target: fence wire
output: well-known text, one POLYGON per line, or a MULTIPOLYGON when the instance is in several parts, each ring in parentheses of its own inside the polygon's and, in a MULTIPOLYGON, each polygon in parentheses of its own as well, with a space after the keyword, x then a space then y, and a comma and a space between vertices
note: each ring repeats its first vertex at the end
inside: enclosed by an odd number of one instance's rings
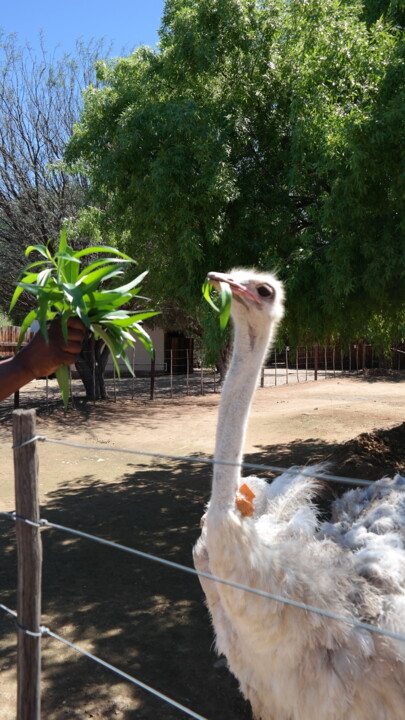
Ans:
POLYGON ((327 610, 316 607, 255 588, 208 573, 153 555, 82 531, 42 519, 35 523, 17 515, 13 512, 8 513, 1 511, 0 515, 7 516, 11 519, 29 524, 29 525, 41 528, 51 528, 122 551, 135 556, 140 557, 195 576, 200 576, 219 583, 271 600, 344 623, 398 640, 405 641, 405 634, 400 633, 366 623, 356 619, 339 615, 327 610))
MULTIPOLYGON (((196 720, 208 720, 199 714, 140 680, 121 670, 115 666, 62 637, 45 626, 40 626, 40 633, 34 633, 22 627, 16 622, 17 627, 27 635, 35 637, 49 636, 69 647, 84 656, 116 674, 124 679, 146 691, 163 701, 188 715, 196 720)), ((3 604, 0 604, 0 609, 17 619, 17 613, 3 604)))
MULTIPOLYGON (((336 621, 345 623, 350 626, 385 636, 398 641, 405 642, 405 634, 370 624, 354 618, 341 616, 330 611, 303 603, 207 573, 198 571, 192 568, 79 530, 42 519, 35 523, 12 512, 0 511, 0 515, 17 522, 24 522, 36 527, 52 529, 107 546, 194 576, 198 576, 277 602, 336 621)), ((283 473, 296 472, 298 468, 284 468, 273 465, 264 465, 252 463, 234 463, 207 458, 174 455, 121 448, 111 448, 70 442, 38 435, 12 448, 15 450, 37 441, 47 442, 74 448, 107 452, 116 452, 167 460, 214 465, 219 464, 257 470, 262 472, 283 473)), ((150 686, 124 672, 107 662, 63 638, 48 628, 42 626, 40 635, 47 635, 64 644, 129 681, 197 720, 206 720, 205 718, 150 686)), ((366 480, 339 476, 319 470, 303 467, 298 470, 304 475, 328 481, 350 485, 382 487, 381 484, 366 480)), ((5 605, 0 603, 0 609, 17 619, 17 614, 5 605)), ((18 627, 28 634, 33 634, 29 629, 18 627)), ((404 490, 404 487, 396 489, 404 490)))
MULTIPOLYGON (((98 445, 91 445, 75 443, 60 440, 40 435, 38 435, 16 446, 12 446, 12 449, 19 449, 36 441, 47 442, 74 448, 107 452, 112 452, 151 457, 155 459, 160 459, 212 465, 220 465, 258 470, 264 472, 271 472, 279 474, 290 473, 296 472, 298 466, 293 466, 289 468, 284 468, 279 466, 258 464, 245 462, 237 463, 196 456, 185 456, 122 448, 102 447, 98 445)), ((299 470, 302 475, 327 481, 340 483, 349 485, 370 486, 375 486, 379 487, 379 481, 373 481, 342 476, 332 474, 322 470, 317 471, 309 466, 299 466, 299 470)), ((401 491, 405 489, 400 487, 395 489, 401 491)))

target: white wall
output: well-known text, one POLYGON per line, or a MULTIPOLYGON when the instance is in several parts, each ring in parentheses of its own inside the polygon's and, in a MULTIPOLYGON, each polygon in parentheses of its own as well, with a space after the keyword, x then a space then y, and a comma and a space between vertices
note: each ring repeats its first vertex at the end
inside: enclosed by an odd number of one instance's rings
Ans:
MULTIPOLYGON (((164 372, 164 331, 160 328, 155 328, 154 330, 146 329, 151 338, 155 350, 156 364, 155 366, 156 372, 164 372)), ((149 374, 150 370, 151 359, 144 347, 142 343, 138 340, 135 345, 135 373, 140 375, 143 374, 149 374)), ((107 376, 113 374, 113 362, 110 355, 106 367, 107 376)), ((124 375, 129 373, 124 363, 120 361, 120 366, 124 375)), ((127 351, 132 366, 133 358, 133 351, 130 347, 127 351)))

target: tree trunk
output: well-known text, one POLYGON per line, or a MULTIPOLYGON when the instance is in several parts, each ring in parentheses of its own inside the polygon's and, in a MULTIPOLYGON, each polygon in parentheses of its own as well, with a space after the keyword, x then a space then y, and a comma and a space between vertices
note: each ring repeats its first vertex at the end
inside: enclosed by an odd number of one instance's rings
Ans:
POLYGON ((93 335, 85 338, 79 359, 76 363, 76 368, 82 381, 86 391, 86 399, 93 401, 100 399, 104 399, 108 397, 105 385, 104 375, 109 353, 108 347, 106 347, 101 339, 95 340, 93 335))
POLYGON ((220 386, 224 381, 227 370, 230 356, 231 349, 230 345, 227 345, 219 351, 216 364, 217 370, 219 374, 219 380, 220 386))

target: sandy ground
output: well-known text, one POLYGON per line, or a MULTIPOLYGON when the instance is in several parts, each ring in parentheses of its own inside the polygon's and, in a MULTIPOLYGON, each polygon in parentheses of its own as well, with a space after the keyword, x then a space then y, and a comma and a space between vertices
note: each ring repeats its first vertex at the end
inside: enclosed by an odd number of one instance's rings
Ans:
MULTIPOLYGON (((156 400, 152 402, 131 400, 84 406, 65 415, 54 407, 50 416, 42 409, 38 416, 38 434, 96 447, 92 449, 75 449, 43 442, 39 446, 42 516, 52 521, 92 533, 185 565, 191 565, 191 549, 199 533, 199 522, 210 488, 210 467, 201 464, 108 452, 108 447, 189 456, 212 456, 219 394, 156 400)), ((211 720, 250 720, 250 713, 224 663, 212 650, 213 636, 196 577, 49 529, 44 534, 43 620, 52 630, 211 720)), ((248 462, 283 465, 312 462, 329 457, 359 433, 392 428, 404 421, 405 382, 356 377, 335 379, 257 390, 245 447, 248 462)), ((117 718, 121 720, 179 720, 187 715, 128 683, 50 638, 43 640, 43 717, 52 720, 68 718, 117 718)), ((0 699, 2 720, 15 718, 15 632, 9 617, 0 613, 0 699)), ((10 405, 4 404, 0 432, 0 510, 14 509, 10 405)), ((14 531, 9 519, 0 518, 2 563, 0 569, 1 602, 14 609, 16 566, 14 531)), ((388 470, 397 469, 401 460, 387 455, 388 470)), ((364 462, 356 476, 364 472, 364 462)))

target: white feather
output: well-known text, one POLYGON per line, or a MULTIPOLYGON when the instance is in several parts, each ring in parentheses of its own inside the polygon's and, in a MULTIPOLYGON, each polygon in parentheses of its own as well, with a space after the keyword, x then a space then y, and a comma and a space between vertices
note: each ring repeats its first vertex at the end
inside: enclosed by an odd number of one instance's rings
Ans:
MULTIPOLYGON (((235 467, 215 465, 212 496, 205 515, 201 536, 194 549, 195 569, 332 612, 341 617, 360 620, 405 634, 405 501, 404 478, 384 479, 369 489, 351 490, 334 503, 331 523, 318 521, 313 499, 320 482, 309 478, 310 469, 287 471, 270 485, 264 479, 248 478, 245 482, 254 494, 252 514, 243 515, 237 500, 243 480, 235 467)), ((245 697, 250 700, 255 718, 263 720, 401 720, 405 715, 405 643, 340 622, 200 577, 216 636, 216 650, 225 655, 245 697)), ((232 363, 222 392, 215 456, 218 460, 240 463, 250 405, 260 368, 276 325, 282 314, 283 290, 275 278, 246 271, 236 271, 220 280, 228 281, 233 291, 232 314, 235 327, 235 342, 232 363), (258 287, 273 287, 273 297, 263 297, 258 287)))

